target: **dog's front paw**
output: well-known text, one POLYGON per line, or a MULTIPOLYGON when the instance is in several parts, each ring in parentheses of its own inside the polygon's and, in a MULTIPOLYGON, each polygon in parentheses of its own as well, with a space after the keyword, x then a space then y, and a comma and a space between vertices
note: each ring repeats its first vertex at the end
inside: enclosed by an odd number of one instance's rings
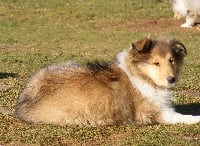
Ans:
POLYGON ((179 123, 190 124, 195 124, 200 123, 200 116, 187 115, 183 115, 179 113, 173 112, 175 111, 170 111, 171 110, 167 111, 164 111, 163 114, 163 118, 165 123, 168 124, 175 124, 179 123))
POLYGON ((186 124, 195 124, 200 123, 200 116, 192 116, 189 118, 188 116, 188 120, 185 121, 186 124))
POLYGON ((200 123, 200 116, 193 116, 193 117, 190 122, 190 119, 189 121, 189 125, 190 123, 193 124, 200 123))
POLYGON ((200 123, 200 116, 184 115, 183 116, 179 123, 190 124, 196 124, 200 123))
POLYGON ((181 25, 181 27, 186 28, 191 28, 193 25, 186 23, 185 23, 181 25))

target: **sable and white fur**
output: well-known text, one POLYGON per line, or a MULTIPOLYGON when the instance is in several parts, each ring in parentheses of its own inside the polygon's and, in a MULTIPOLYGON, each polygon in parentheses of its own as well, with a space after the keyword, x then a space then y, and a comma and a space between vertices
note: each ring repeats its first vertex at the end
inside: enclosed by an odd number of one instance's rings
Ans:
POLYGON ((76 125, 89 125, 93 126, 102 125, 115 125, 126 124, 143 125, 160 123, 171 124, 181 123, 192 124, 200 122, 200 116, 184 115, 175 112, 172 106, 173 97, 170 90, 177 80, 179 72, 183 62, 183 59, 186 54, 186 50, 183 44, 175 40, 161 39, 156 40, 145 38, 132 44, 131 48, 118 53, 116 62, 110 63, 101 63, 97 62, 93 63, 88 63, 87 66, 81 66, 70 62, 48 66, 38 71, 29 81, 19 97, 17 103, 14 115, 20 119, 29 122, 40 124, 76 125))
POLYGON ((173 12, 174 12, 174 16, 176 19, 180 19, 182 17, 186 17, 186 22, 180 26, 183 27, 190 27, 194 26, 195 22, 197 22, 197 20, 200 15, 200 0, 171 0, 173 12))

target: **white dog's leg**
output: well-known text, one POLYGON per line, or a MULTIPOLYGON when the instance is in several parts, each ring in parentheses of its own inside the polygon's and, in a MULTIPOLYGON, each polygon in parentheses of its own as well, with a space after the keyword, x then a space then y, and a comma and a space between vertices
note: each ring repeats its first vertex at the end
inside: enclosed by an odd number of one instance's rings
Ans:
POLYGON ((191 20, 186 18, 186 22, 180 26, 186 28, 192 28, 190 27, 194 26, 194 20, 191 20))
POLYGON ((176 112, 172 109, 168 109, 162 112, 163 119, 165 124, 175 124, 179 123, 190 124, 200 123, 200 116, 184 115, 181 114, 176 112))
POLYGON ((190 27, 194 26, 197 15, 196 12, 191 11, 187 11, 186 20, 186 22, 185 23, 181 25, 181 27, 190 28, 190 27))

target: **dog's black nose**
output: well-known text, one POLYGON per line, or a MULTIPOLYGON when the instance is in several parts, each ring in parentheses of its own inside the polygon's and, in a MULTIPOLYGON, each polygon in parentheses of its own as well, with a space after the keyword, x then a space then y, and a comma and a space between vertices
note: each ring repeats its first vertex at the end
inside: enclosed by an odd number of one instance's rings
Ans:
POLYGON ((168 83, 174 83, 176 81, 175 77, 171 76, 169 76, 168 78, 167 76, 168 83))

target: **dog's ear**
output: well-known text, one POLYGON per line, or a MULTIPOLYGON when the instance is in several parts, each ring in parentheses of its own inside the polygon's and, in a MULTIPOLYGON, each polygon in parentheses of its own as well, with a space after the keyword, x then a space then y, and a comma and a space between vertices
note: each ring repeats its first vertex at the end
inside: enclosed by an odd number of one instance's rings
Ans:
POLYGON ((136 50, 138 53, 146 53, 150 52, 150 51, 152 47, 152 39, 148 38, 144 38, 132 44, 132 49, 136 50))
POLYGON ((180 42, 176 40, 173 40, 172 44, 175 55, 181 57, 185 57, 187 55, 187 51, 186 48, 183 43, 180 42))

